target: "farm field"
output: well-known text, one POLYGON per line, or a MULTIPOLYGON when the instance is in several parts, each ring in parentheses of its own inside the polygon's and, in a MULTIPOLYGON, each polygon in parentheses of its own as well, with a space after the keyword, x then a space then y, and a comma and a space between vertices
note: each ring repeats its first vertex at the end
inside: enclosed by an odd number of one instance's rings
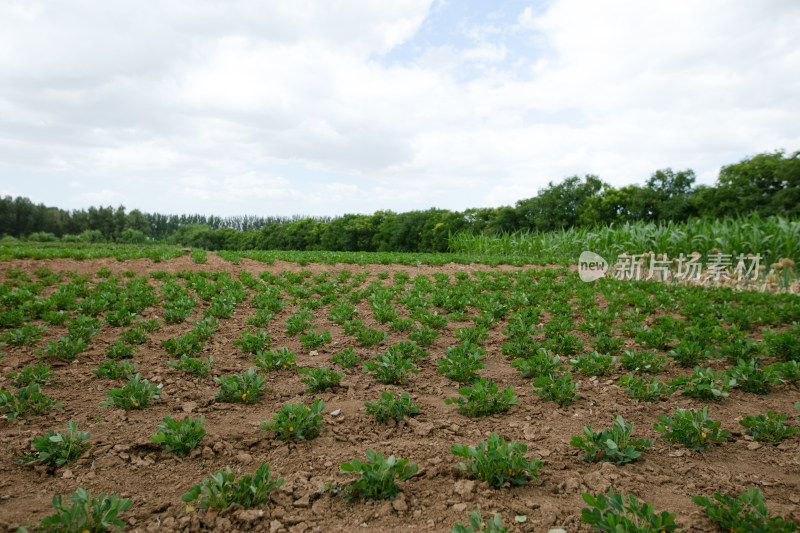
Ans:
POLYGON ((509 531, 591 531, 581 520, 582 495, 622 490, 674 516, 683 531, 722 531, 691 497, 719 493, 737 496, 752 486, 760 490, 772 515, 800 523, 800 439, 797 404, 800 400, 800 296, 607 280, 582 284, 575 269, 547 266, 455 263, 369 264, 257 261, 235 253, 182 255, 163 249, 156 258, 12 258, 0 260, 0 388, 8 393, 0 398, 0 528, 33 527, 54 511, 48 505, 55 495, 71 496, 78 488, 130 498, 131 507, 119 514, 127 531, 449 531, 479 507, 485 521, 498 512, 509 531), (227 466, 237 478, 254 474, 264 462, 283 484, 270 492, 268 501, 249 509, 234 505, 220 511, 181 496, 227 466), (409 460, 419 469, 402 481, 395 500, 359 498, 350 485, 359 475, 342 471, 342 464, 365 459, 368 449, 409 460), (490 475, 497 488, 457 467, 468 460, 453 453, 453 445, 475 446, 492 440, 494 433, 527 446, 524 463, 490 475), (73 420, 89 445, 74 460, 53 467, 36 454, 31 442, 51 430, 64 432, 73 420), (573 438, 611 428, 619 416, 633 425, 633 438, 653 441, 605 456, 573 446, 573 438), (151 440, 165 419, 203 418, 206 435, 182 456, 151 440), (279 431, 265 427, 286 403, 310 406, 323 401, 321 428, 309 430, 304 441, 292 422, 279 431), (419 411, 381 424, 364 402, 379 402, 384 392, 407 393, 419 411), (739 421, 769 412, 785 415, 786 438, 758 442, 739 421), (36 364, 48 366, 52 376, 39 375, 41 393, 59 404, 36 414, 26 413, 19 401, 36 364), (705 412, 713 421, 683 434, 689 445, 671 441, 667 418, 681 412, 705 412), (137 373, 158 389, 147 407, 141 396, 107 394, 137 373), (457 401, 479 377, 498 386, 498 396, 484 404, 457 401), (341 373, 341 381, 327 389, 313 368, 341 373), (102 369, 129 375, 112 379, 97 375, 102 369), (557 383, 548 398, 548 375, 557 383))

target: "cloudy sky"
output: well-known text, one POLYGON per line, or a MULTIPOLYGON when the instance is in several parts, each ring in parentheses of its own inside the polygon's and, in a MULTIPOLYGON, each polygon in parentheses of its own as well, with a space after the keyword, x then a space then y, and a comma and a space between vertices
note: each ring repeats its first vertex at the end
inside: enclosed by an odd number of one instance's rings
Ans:
POLYGON ((644 182, 656 168, 695 169, 700 183, 713 183, 720 166, 766 150, 800 150, 800 3, 795 0, 734 1, 542 0, 391 0, 135 0, 1 0, 0 5, 0 195, 27 196, 35 202, 71 209, 103 204, 163 213, 287 215, 330 215, 436 207, 459 210, 471 207, 510 205, 567 176, 594 173, 615 186, 644 182))

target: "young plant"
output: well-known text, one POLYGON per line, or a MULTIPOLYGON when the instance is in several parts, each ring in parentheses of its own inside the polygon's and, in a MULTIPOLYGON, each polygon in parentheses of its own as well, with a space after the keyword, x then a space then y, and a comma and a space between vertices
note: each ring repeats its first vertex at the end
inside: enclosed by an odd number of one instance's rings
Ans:
POLYGON ((101 407, 113 406, 125 410, 139 410, 149 406, 151 399, 158 399, 163 385, 153 385, 147 379, 142 380, 141 375, 138 373, 128 379, 130 380, 120 389, 112 389, 107 392, 107 400, 100 404, 101 407))
POLYGON ((186 355, 189 356, 193 356, 201 352, 205 345, 194 331, 190 331, 184 335, 162 341, 162 345, 168 354, 178 357, 186 355))
POLYGON ((321 333, 317 333, 314 329, 312 329, 304 334, 300 335, 301 344, 304 348, 311 349, 317 348, 330 343, 332 339, 330 331, 324 329, 321 333))
POLYGON ((633 425, 626 423, 621 415, 616 418, 611 428, 596 432, 592 431, 590 425, 584 426, 584 437, 572 436, 571 445, 583 450, 582 460, 593 462, 603 461, 614 462, 619 465, 633 462, 641 456, 641 452, 648 448, 652 445, 652 441, 643 439, 632 439, 633 425))
POLYGON ((794 383, 800 381, 800 362, 796 361, 786 361, 784 362, 778 362, 764 368, 764 370, 770 370, 780 377, 783 382, 794 383))
POLYGON ((321 399, 317 399, 308 407, 301 403, 285 403, 280 411, 272 416, 273 421, 260 424, 259 428, 263 430, 271 430, 276 432, 276 438, 280 440, 309 440, 318 437, 323 426, 322 421, 323 417, 322 412, 325 406, 321 399))
POLYGON ((476 344, 466 343, 459 345, 450 347, 445 352, 445 358, 441 359, 437 361, 439 373, 444 375, 453 380, 460 383, 469 383, 478 377, 477 372, 487 366, 482 359, 487 349, 476 344))
POLYGON ((410 463, 408 459, 399 460, 392 454, 385 460, 382 453, 367 449, 366 454, 367 462, 362 462, 355 458, 350 462, 341 464, 341 472, 349 472, 360 473, 360 478, 348 485, 345 491, 345 499, 364 498, 383 500, 387 499, 394 500, 399 490, 396 480, 403 481, 410 478, 418 472, 418 464, 410 463))
MULTIPOLYGON (((42 519, 39 525, 34 527, 35 531, 53 532, 60 531, 70 532, 103 531, 115 530, 119 532, 126 526, 125 522, 117 517, 118 515, 131 507, 132 503, 130 499, 120 499, 118 495, 114 494, 108 496, 102 491, 97 498, 92 498, 91 492, 79 487, 69 498, 72 504, 64 503, 61 495, 54 496, 50 505, 55 510, 53 514, 42 519)), ((20 529, 27 531, 24 527, 20 529)))
POLYGON ((785 426, 781 423, 787 419, 787 415, 781 414, 779 415, 770 410, 766 415, 762 414, 756 416, 750 415, 739 421, 739 424, 746 428, 746 433, 753 436, 755 441, 764 442, 777 442, 798 432, 798 428, 785 426))
POLYGON ((40 341, 43 333, 47 330, 47 326, 38 326, 27 324, 20 328, 7 331, 0 336, 0 342, 4 342, 10 346, 22 346, 35 344, 40 341))
POLYGON ((136 362, 106 360, 98 366, 98 368, 92 372, 99 377, 115 380, 115 379, 128 378, 136 372, 136 362))
POLYGON ((269 499, 269 492, 283 485, 285 479, 279 478, 276 482, 271 481, 270 465, 265 461, 256 471, 253 476, 245 475, 236 483, 234 474, 228 466, 224 472, 220 470, 199 484, 191 487, 189 491, 182 495, 182 500, 187 503, 198 500, 198 509, 210 509, 223 510, 235 503, 246 508, 258 507, 266 503, 269 499))
POLYGON ((375 372, 375 380, 381 383, 399 385, 405 383, 408 377, 408 373, 418 373, 411 360, 396 352, 388 352, 376 356, 371 360, 366 362, 363 366, 363 372, 375 372))
POLYGON ((696 504, 705 507, 705 511, 709 518, 726 531, 736 532, 791 533, 797 531, 797 525, 786 521, 782 516, 770 517, 768 508, 766 507, 763 494, 756 487, 750 487, 737 498, 717 493, 713 494, 713 498, 706 496, 696 496, 692 498, 696 504))
POLYGON ((224 402, 252 404, 258 402, 260 393, 267 390, 265 383, 265 375, 256 373, 256 369, 251 367, 245 373, 228 376, 221 376, 213 379, 215 382, 219 383, 221 388, 219 392, 214 397, 224 402))
POLYGON ((658 418, 658 423, 654 424, 654 429, 662 434, 662 438, 671 444, 679 443, 690 449, 703 450, 715 444, 723 442, 729 437, 730 433, 727 429, 719 430, 721 422, 715 421, 708 416, 708 405, 698 411, 686 410, 677 407, 672 416, 662 415, 658 418))
POLYGON ((49 384, 54 376, 54 374, 50 369, 50 365, 36 364, 24 367, 20 372, 13 372, 8 374, 8 378, 10 378, 13 385, 19 388, 23 388, 33 383, 40 385, 44 385, 49 384))
POLYGON ((478 504, 476 511, 469 513, 469 525, 465 526, 457 522, 451 530, 451 533, 508 533, 508 528, 504 526, 501 515, 497 512, 493 518, 486 522, 486 530, 483 526, 483 519, 480 511, 480 507, 478 504))
POLYGON ((606 334, 601 334, 596 337, 595 341, 593 344, 595 351, 605 354, 612 355, 618 354, 625 341, 621 338, 613 337, 606 334))
POLYGON ((74 360, 77 355, 85 350, 88 346, 88 342, 82 338, 73 338, 69 336, 64 336, 55 341, 50 341, 44 350, 36 350, 35 353, 40 354, 46 357, 53 357, 70 362, 74 360))
POLYGON ((593 530, 611 533, 659 533, 678 530, 682 527, 675 523, 676 514, 663 511, 659 514, 655 514, 654 507, 650 504, 641 502, 632 495, 626 495, 621 490, 618 494, 610 486, 608 498, 602 493, 595 497, 588 493, 582 493, 583 500, 592 507, 581 509, 581 521, 592 526, 593 530))
POLYGON ((763 395, 769 394, 772 389, 772 385, 782 383, 780 376, 770 367, 760 368, 758 360, 754 359, 745 360, 739 359, 735 367, 728 368, 727 375, 735 381, 735 386, 743 391, 763 395))
POLYGON ((344 368, 351 368, 358 364, 362 360, 357 355, 353 347, 348 347, 330 358, 331 362, 338 364, 344 368))
POLYGON ((416 364, 424 358, 428 357, 430 354, 413 341, 402 341, 389 347, 386 353, 390 355, 396 355, 408 359, 411 363, 416 364))
POLYGON ((214 361, 214 357, 210 356, 204 360, 198 358, 194 358, 187 355, 183 355, 178 359, 170 359, 166 364, 176 370, 189 372, 197 377, 206 377, 210 372, 210 364, 214 361))
POLYGON ((764 342, 767 353, 780 361, 800 361, 800 329, 797 327, 779 333, 768 330, 764 331, 764 342))
POLYGON ((272 342, 272 336, 261 330, 256 330, 255 334, 251 334, 250 330, 242 331, 242 338, 233 342, 233 345, 239 346, 242 352, 246 354, 256 354, 270 349, 272 342))
POLYGON ((381 400, 374 402, 365 402, 366 414, 376 417, 377 423, 386 424, 391 420, 399 422, 406 416, 411 416, 419 413, 419 407, 413 400, 407 392, 403 392, 397 400, 393 393, 385 391, 381 393, 381 400))
POLYGON ((295 352, 285 347, 281 347, 283 348, 270 350, 256 354, 253 363, 265 372, 275 370, 290 370, 296 368, 296 356, 295 352))
POLYGON ((128 359, 133 357, 134 354, 140 350, 135 349, 134 345, 124 343, 119 340, 117 340, 106 348, 106 357, 112 360, 128 359))
POLYGON ((463 387, 458 390, 460 397, 445 398, 444 403, 457 405, 459 412, 467 416, 474 417, 490 416, 508 411, 511 405, 516 405, 518 401, 512 385, 501 391, 492 379, 481 378, 469 386, 463 387))
POLYGON ((300 368, 298 373, 308 376, 300 381, 308 386, 307 392, 323 392, 329 388, 333 388, 337 386, 343 377, 343 374, 333 371, 328 368, 300 368))
POLYGON ((653 350, 631 350, 624 350, 620 360, 620 365, 624 368, 633 372, 639 372, 656 373, 662 371, 666 366, 666 357, 653 350))
POLYGON ((691 376, 681 376, 673 380, 669 384, 670 387, 681 390, 684 395, 694 397, 705 400, 721 400, 728 396, 728 391, 732 386, 736 384, 736 380, 729 377, 722 372, 718 373, 714 373, 710 368, 703 370, 696 366, 691 376))
POLYGON ((162 445, 165 451, 174 453, 177 455, 186 455, 200 443, 206 434, 204 427, 204 416, 199 419, 194 419, 190 417, 180 421, 174 420, 170 417, 165 417, 162 424, 158 424, 158 430, 157 434, 150 437, 151 441, 162 445))
POLYGON ((685 368, 691 368, 709 358, 710 354, 709 350, 705 348, 699 341, 691 341, 687 340, 682 342, 669 352, 669 356, 677 362, 681 366, 685 368))
POLYGON ((420 328, 416 328, 408 334, 408 339, 423 347, 431 346, 436 338, 440 337, 442 334, 426 325, 420 328))
POLYGON ((646 378, 629 373, 628 375, 620 378, 620 385, 625 387, 627 393, 637 400, 651 402, 663 395, 668 395, 673 392, 672 388, 667 384, 659 382, 656 377, 646 378))
POLYGON ((560 356, 554 354, 550 351, 544 348, 539 348, 535 354, 527 358, 517 358, 511 363, 511 367, 514 368, 521 373, 523 377, 532 379, 543 375, 554 374, 561 370, 560 356))
POLYGON ((578 371, 587 376, 602 376, 610 374, 616 361, 616 357, 603 353, 595 351, 589 353, 580 355, 575 359, 571 359, 570 362, 578 371))
POLYGON ((9 419, 14 419, 29 416, 37 416, 47 412, 52 408, 61 409, 63 405, 53 400, 48 396, 42 394, 40 386, 36 383, 32 383, 18 390, 16 395, 4 390, 0 390, 0 412, 5 413, 9 419))
POLYGON ((87 441, 90 437, 89 432, 80 432, 76 422, 70 420, 65 427, 67 431, 63 433, 52 430, 47 431, 45 435, 35 437, 32 442, 35 452, 25 458, 23 462, 37 461, 48 465, 53 468, 66 464, 78 458, 84 450, 91 445, 87 441))
POLYGON ((534 393, 549 401, 553 401, 559 404, 559 406, 571 405, 575 400, 581 398, 575 392, 579 385, 578 383, 572 381, 572 373, 566 373, 557 377, 551 374, 539 376, 533 379, 534 393))
POLYGON ((293 336, 304 332, 311 327, 311 322, 313 315, 308 311, 302 310, 297 312, 286 320, 287 335, 293 336))
POLYGON ((370 347, 379 345, 388 339, 388 335, 386 332, 369 327, 358 330, 354 335, 361 346, 370 347))
POLYGON ((451 447, 451 454, 467 459, 468 463, 459 463, 458 468, 467 472, 480 481, 486 481, 491 487, 501 487, 507 482, 514 486, 526 484, 530 481, 536 482, 539 470, 543 463, 537 459, 526 459, 527 445, 513 441, 507 442, 494 431, 488 438, 486 443, 480 442, 476 448, 460 444, 456 444, 451 447))

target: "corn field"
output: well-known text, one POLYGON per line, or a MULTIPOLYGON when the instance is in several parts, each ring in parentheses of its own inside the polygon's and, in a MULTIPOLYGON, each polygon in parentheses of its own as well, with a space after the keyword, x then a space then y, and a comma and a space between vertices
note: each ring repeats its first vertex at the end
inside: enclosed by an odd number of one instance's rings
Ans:
POLYGON ((593 251, 611 262, 621 253, 641 254, 646 252, 665 253, 671 258, 698 252, 705 256, 715 249, 727 254, 761 254, 763 264, 775 263, 782 258, 788 258, 800 263, 800 219, 791 220, 777 216, 766 218, 752 217, 695 220, 682 223, 629 223, 589 228, 572 228, 554 232, 520 232, 491 235, 463 233, 452 235, 449 242, 451 251, 455 253, 500 256, 519 259, 527 256, 531 261, 567 264, 577 263, 579 255, 585 250, 593 251))

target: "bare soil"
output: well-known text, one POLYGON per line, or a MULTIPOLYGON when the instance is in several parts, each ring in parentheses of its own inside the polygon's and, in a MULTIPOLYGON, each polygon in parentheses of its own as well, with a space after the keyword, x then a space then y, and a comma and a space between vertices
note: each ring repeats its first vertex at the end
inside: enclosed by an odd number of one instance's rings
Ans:
MULTIPOLYGON (((183 334, 192 324, 167 325, 152 335, 135 358, 138 371, 151 382, 163 384, 163 395, 150 408, 133 412, 99 407, 108 389, 122 385, 95 376, 90 372, 106 359, 105 350, 124 329, 105 326, 73 363, 52 363, 57 379, 43 390, 65 407, 24 421, 0 419, 0 532, 46 517, 53 494, 69 494, 81 487, 131 498, 134 506, 122 515, 130 531, 261 531, 298 533, 308 531, 449 531, 456 521, 465 524, 478 503, 485 518, 499 512, 511 531, 544 532, 556 527, 571 532, 590 530, 580 522, 583 493, 622 489, 661 509, 675 512, 685 531, 711 532, 719 530, 691 500, 692 495, 720 492, 737 495, 751 485, 761 489, 772 512, 800 523, 800 438, 796 435, 777 445, 754 443, 737 422, 744 416, 772 411, 791 414, 791 425, 797 426, 794 402, 800 400, 797 386, 781 385, 765 397, 734 390, 725 401, 712 403, 709 414, 733 432, 728 442, 701 453, 667 445, 652 428, 657 417, 676 408, 700 407, 704 402, 676 394, 656 403, 637 403, 617 384, 622 370, 607 378, 585 378, 575 373, 582 399, 563 409, 534 395, 530 381, 511 368, 501 350, 505 322, 495 324, 486 343, 488 368, 480 373, 516 390, 520 402, 502 417, 468 418, 442 400, 457 395, 458 385, 437 372, 436 361, 454 341, 452 330, 470 323, 450 323, 404 389, 379 384, 359 367, 348 370, 338 389, 310 396, 295 372, 267 373, 269 390, 256 405, 226 404, 213 399, 220 387, 210 378, 195 378, 170 368, 161 341, 183 334), (521 487, 495 489, 472 480, 455 466, 461 461, 449 452, 454 443, 476 445, 493 431, 528 445, 528 454, 545 462, 538 481, 521 487), (217 513, 188 509, 180 497, 189 487, 228 465, 239 474, 250 474, 264 461, 271 463, 273 475, 285 478, 285 485, 273 493, 270 502, 258 510, 230 509, 217 513), (324 488, 328 481, 346 482, 354 476, 340 473, 340 463, 363 457, 368 448, 417 462, 420 474, 400 484, 402 491, 395 501, 357 501, 348 503, 324 488), (635 437, 653 439, 653 445, 635 464, 584 463, 569 442, 589 422, 595 430, 609 426, 618 414, 635 425, 635 437), (64 426, 71 419, 91 435, 91 447, 75 462, 51 472, 43 467, 18 464, 13 460, 29 452, 33 437, 64 426), (308 402, 317 397, 325 401, 324 427, 318 439, 288 444, 257 428, 287 402, 308 402), (208 435, 192 455, 181 459, 149 441, 164 417, 180 418, 204 415, 208 435), (421 407, 420 414, 397 425, 380 425, 365 414, 364 402, 377 400, 382 390, 408 391, 421 407), (527 518, 516 524, 515 516, 527 518)), ((236 266, 209 253, 209 263, 197 266, 186 256, 166 262, 99 260, 17 260, 0 262, 0 270, 18 268, 31 273, 38 268, 93 274, 103 266, 115 273, 196 270, 261 273, 290 270, 370 272, 372 281, 378 272, 422 274, 493 269, 482 265, 409 266, 304 265, 279 262, 269 265, 247 260, 236 266)), ((294 309, 283 309, 267 328, 275 346, 296 350, 298 367, 332 366, 328 358, 351 344, 364 360, 407 337, 393 332, 382 348, 362 348, 328 320, 326 308, 314 311, 316 330, 330 329, 334 341, 313 353, 287 334, 283 323, 294 309)), ((256 310, 246 300, 209 340, 201 357, 213 355, 212 376, 239 373, 251 366, 251 358, 233 345, 256 310)), ((39 361, 33 350, 66 333, 64 327, 51 327, 37 346, 2 347, 0 389, 13 390, 7 374, 39 361)), ((360 319, 379 330, 367 303, 358 305, 360 319)), ((686 372, 672 364, 659 378, 667 380, 686 372)), ((191 320, 198 320, 209 303, 200 301, 191 320)), ((150 307, 142 318, 160 318, 160 309, 150 307)))

